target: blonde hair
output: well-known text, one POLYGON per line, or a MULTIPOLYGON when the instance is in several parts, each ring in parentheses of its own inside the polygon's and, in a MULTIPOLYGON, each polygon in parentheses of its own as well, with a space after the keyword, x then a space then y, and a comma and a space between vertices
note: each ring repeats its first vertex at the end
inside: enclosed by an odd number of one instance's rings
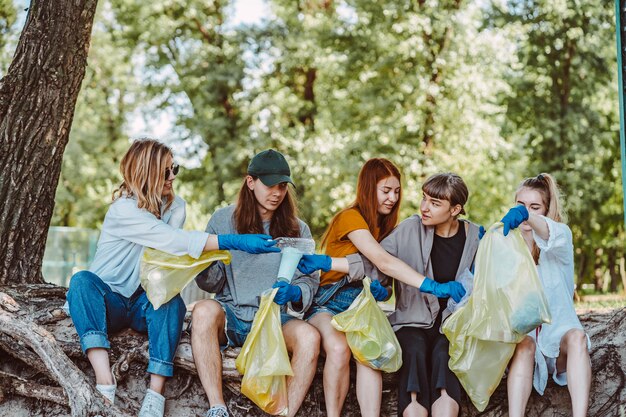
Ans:
MULTIPOLYGON (((540 195, 543 203, 547 210, 545 217, 549 218, 557 222, 566 222, 566 216, 561 201, 561 194, 555 179, 550 174, 542 173, 535 177, 530 177, 523 180, 518 187, 515 194, 515 199, 517 202, 517 194, 524 188, 531 189, 537 191, 540 195)), ((531 251, 536 264, 538 263, 540 251, 537 245, 533 241, 533 247, 531 251)))
POLYGON ((165 181, 165 173, 168 157, 173 157, 171 149, 166 145, 154 139, 143 138, 134 141, 122 159, 120 165, 120 171, 124 180, 119 187, 113 191, 112 197, 113 201, 121 197, 136 197, 138 207, 148 211, 160 219, 162 210, 164 211, 174 202, 174 193, 169 194, 165 202, 161 194, 165 181))

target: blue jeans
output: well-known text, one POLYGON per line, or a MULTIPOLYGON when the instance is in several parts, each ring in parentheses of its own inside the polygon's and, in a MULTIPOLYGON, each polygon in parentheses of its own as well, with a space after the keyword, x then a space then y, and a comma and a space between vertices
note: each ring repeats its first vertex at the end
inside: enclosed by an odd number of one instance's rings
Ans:
MULTIPOLYGON (((232 306, 223 302, 219 302, 225 314, 225 331, 227 343, 219 346, 222 351, 228 347, 242 347, 246 339, 252 328, 253 321, 245 321, 238 318, 235 314, 232 306)), ((289 321, 296 318, 286 313, 281 312, 280 317, 282 327, 289 321)))
POLYGON ((92 348, 110 348, 108 332, 116 332, 129 327, 136 331, 148 334, 149 348, 149 357, 148 372, 168 377, 173 375, 173 360, 181 335, 186 309, 183 299, 178 295, 155 311, 144 291, 140 286, 131 297, 127 298, 115 292, 95 274, 89 271, 82 271, 75 274, 71 279, 67 296, 71 317, 78 333, 83 353, 92 348))
POLYGON ((335 283, 336 284, 328 284, 320 287, 315 297, 311 306, 304 315, 304 319, 308 321, 314 316, 319 313, 327 313, 334 316, 347 310, 363 289, 362 285, 355 284, 353 285, 343 285, 335 283))

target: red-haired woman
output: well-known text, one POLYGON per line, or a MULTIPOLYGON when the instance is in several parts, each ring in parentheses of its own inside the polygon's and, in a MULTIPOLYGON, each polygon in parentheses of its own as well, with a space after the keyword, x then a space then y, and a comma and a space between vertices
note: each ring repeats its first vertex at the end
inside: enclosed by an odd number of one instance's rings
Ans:
POLYGON ((108 351, 110 345, 107 333, 129 328, 148 334, 150 356, 147 369, 150 374, 150 385, 139 413, 140 417, 163 416, 165 399, 162 395, 166 379, 173 375, 173 360, 180 336, 186 309, 182 299, 179 295, 155 310, 140 285, 139 266, 144 247, 156 248, 174 255, 189 255, 197 259, 203 251, 222 249, 236 249, 254 253, 276 252, 275 242, 266 235, 219 235, 196 231, 185 231, 181 229, 185 220, 185 201, 174 194, 173 183, 180 168, 174 163, 171 148, 155 140, 144 139, 134 141, 122 159, 120 166, 123 182, 113 194, 113 201, 105 216, 94 260, 89 270, 76 273, 71 279, 67 296, 70 314, 79 336, 82 349, 86 354, 95 372, 96 388, 109 402, 114 403, 117 384, 111 372, 108 351))
MULTIPOLYGON (((419 287, 422 292, 432 293, 445 298, 452 296, 458 301, 464 294, 463 286, 455 281, 439 283, 425 277, 399 259, 390 254, 378 243, 393 230, 397 222, 401 196, 401 174, 395 165, 386 159, 376 158, 367 161, 359 172, 356 201, 334 217, 323 237, 322 246, 327 255, 305 255, 298 266, 305 274, 320 268, 324 272, 321 276, 320 288, 305 318, 319 330, 322 337, 322 346, 326 353, 326 360, 323 379, 327 416, 339 416, 349 387, 349 364, 351 353, 344 334, 334 329, 331 324, 332 317, 346 310, 362 289, 361 279, 364 275, 361 255, 366 258, 387 276, 393 277, 415 287, 419 287)), ((380 412, 382 387, 381 373, 357 362, 357 397, 362 416, 378 416, 380 412)), ((372 293, 377 300, 383 300, 389 297, 389 290, 375 280, 371 286, 372 293)))

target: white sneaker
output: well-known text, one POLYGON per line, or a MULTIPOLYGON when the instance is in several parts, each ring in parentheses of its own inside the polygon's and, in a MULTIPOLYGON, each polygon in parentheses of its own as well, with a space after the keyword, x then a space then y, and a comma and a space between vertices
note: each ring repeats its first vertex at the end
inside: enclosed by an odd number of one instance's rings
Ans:
POLYGON ((111 373, 113 380, 113 384, 111 385, 96 384, 96 390, 99 392, 107 399, 113 404, 115 403, 115 396, 117 385, 115 376, 112 371, 111 373))
POLYGON ((229 417, 229 414, 227 408, 223 405, 217 405, 215 406, 210 408, 207 412, 205 417, 229 417))
POLYGON ((148 389, 141 408, 139 413, 139 417, 163 417, 164 413, 165 397, 150 389, 148 389))

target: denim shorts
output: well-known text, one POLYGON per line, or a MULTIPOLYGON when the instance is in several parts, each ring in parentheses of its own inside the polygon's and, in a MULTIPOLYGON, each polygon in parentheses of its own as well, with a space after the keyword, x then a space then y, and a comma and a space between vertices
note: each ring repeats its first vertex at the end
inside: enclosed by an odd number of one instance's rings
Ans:
POLYGON ((352 284, 346 285, 338 289, 334 288, 336 284, 330 284, 322 286, 319 288, 311 306, 304 315, 304 319, 308 320, 318 313, 328 313, 334 316, 347 310, 355 299, 361 293, 363 288, 360 282, 357 284, 352 284), (336 292, 326 301, 328 293, 334 291, 336 292))
MULTIPOLYGON (((220 302, 220 304, 225 313, 225 332, 227 340, 226 344, 221 344, 219 349, 223 350, 229 347, 242 347, 252 327, 253 321, 245 321, 238 318, 235 314, 231 305, 220 302)), ((292 319, 297 319, 293 316, 281 312, 281 325, 283 326, 292 319)))

